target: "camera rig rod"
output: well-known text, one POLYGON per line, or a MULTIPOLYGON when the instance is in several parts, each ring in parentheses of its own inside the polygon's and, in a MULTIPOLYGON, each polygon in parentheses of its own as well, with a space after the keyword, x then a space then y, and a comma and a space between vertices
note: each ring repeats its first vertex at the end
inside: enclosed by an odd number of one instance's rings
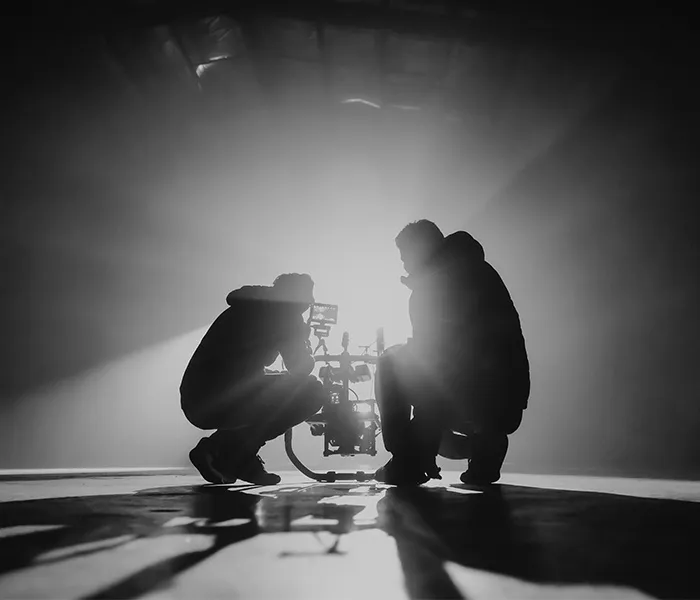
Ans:
MULTIPOLYGON (((325 328, 320 331, 313 329, 320 342, 313 353, 315 363, 326 363, 325 371, 321 371, 322 384, 332 392, 335 388, 335 399, 312 418, 305 420, 312 427, 312 435, 324 435, 324 456, 336 455, 351 456, 358 454, 368 454, 372 456, 376 455, 375 440, 381 428, 379 417, 375 412, 376 400, 371 398, 362 401, 350 387, 351 381, 355 383, 370 380, 362 378, 370 373, 366 366, 361 376, 353 367, 353 363, 377 364, 384 349, 383 328, 378 329, 376 343, 378 349, 375 357, 366 352, 362 354, 352 354, 348 352, 349 334, 345 331, 341 344, 344 350, 339 354, 329 354, 324 339, 327 335, 325 328), (359 413, 353 408, 355 404, 349 400, 350 391, 358 398, 356 402, 371 406, 368 412, 359 413), (316 354, 319 349, 323 349, 323 354, 316 354), (338 367, 332 368, 331 363, 337 363, 338 367), (356 424, 360 424, 360 429, 355 429, 356 424), (318 431, 323 433, 314 433, 314 427, 318 431), (345 420, 350 415, 350 421, 345 420)), ((369 481, 374 480, 374 472, 356 471, 337 471, 317 472, 307 467, 294 452, 293 443, 293 429, 291 428, 284 433, 285 450, 292 464, 302 473, 311 479, 322 482, 332 482, 344 480, 369 481)), ((334 305, 319 305, 325 307, 334 305)))
POLYGON ((288 456, 293 465, 302 473, 308 477, 317 481, 328 482, 333 482, 343 480, 368 481, 374 479, 374 474, 362 471, 352 472, 345 472, 327 471, 326 473, 316 472, 308 468, 296 455, 294 451, 292 442, 293 438, 293 429, 289 428, 284 435, 285 449, 288 456))

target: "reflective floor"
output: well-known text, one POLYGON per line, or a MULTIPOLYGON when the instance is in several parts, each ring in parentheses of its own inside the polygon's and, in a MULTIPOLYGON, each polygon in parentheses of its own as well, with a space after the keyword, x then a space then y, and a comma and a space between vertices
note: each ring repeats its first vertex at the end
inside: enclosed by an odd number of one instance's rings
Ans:
POLYGON ((700 598, 697 541, 700 537, 700 484, 688 482, 512 475, 487 491, 459 484, 458 473, 447 473, 444 479, 419 488, 396 488, 373 483, 315 483, 296 473, 285 473, 281 485, 262 487, 243 485, 211 487, 187 471, 139 473, 0 474, 0 598, 264 598, 700 598))

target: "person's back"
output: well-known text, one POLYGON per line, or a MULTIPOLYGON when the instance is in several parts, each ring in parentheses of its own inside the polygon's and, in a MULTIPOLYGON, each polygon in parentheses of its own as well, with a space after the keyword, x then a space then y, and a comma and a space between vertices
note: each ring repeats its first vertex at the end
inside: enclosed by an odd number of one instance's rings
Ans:
POLYGON ((425 357, 431 369, 450 382, 450 386, 483 387, 501 386, 502 392, 498 395, 516 410, 526 408, 530 389, 529 366, 519 316, 504 282, 497 272, 485 259, 482 246, 467 233, 461 231, 448 235, 417 276, 407 279, 412 291, 409 307, 415 341, 425 348, 425 357))
POLYGON ((264 374, 264 367, 271 365, 276 359, 287 337, 297 335, 304 322, 300 315, 290 315, 283 312, 281 304, 275 297, 270 286, 245 286, 229 293, 226 299, 228 308, 221 313, 207 331, 192 357, 184 374, 181 387, 184 409, 197 402, 204 392, 217 388, 227 383, 242 381, 264 374))
POLYGON ((233 291, 227 297, 228 308, 220 314, 205 334, 186 368, 180 388, 181 406, 186 417, 193 425, 204 430, 216 429, 216 433, 202 439, 190 453, 190 459, 205 479, 214 483, 232 482, 239 478, 253 483, 266 484, 278 482, 280 477, 266 472, 257 453, 262 445, 317 412, 326 398, 322 385, 311 373, 315 364, 309 341, 309 328, 301 316, 313 302, 313 280, 307 274, 285 274, 279 276, 271 286, 246 286, 233 291), (279 375, 265 375, 265 367, 272 365, 280 354, 287 371, 279 375))
POLYGON ((378 365, 377 392, 385 446, 393 458, 375 474, 378 480, 393 483, 419 483, 440 474, 434 458, 439 454, 449 458, 468 458, 470 467, 460 478, 465 483, 489 483, 498 480, 508 445, 508 436, 518 428, 528 401, 530 386, 529 365, 519 317, 506 286, 494 268, 486 262, 482 246, 468 233, 460 231, 446 237, 432 221, 420 220, 406 226, 395 239, 407 275, 400 279, 412 290, 409 302, 412 337, 405 346, 392 348, 382 356, 378 365))

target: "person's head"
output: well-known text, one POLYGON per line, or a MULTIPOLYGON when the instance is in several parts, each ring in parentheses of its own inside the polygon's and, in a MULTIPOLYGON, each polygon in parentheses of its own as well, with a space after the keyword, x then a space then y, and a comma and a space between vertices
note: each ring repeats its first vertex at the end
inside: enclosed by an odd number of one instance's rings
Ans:
POLYGON ((416 273, 439 248, 445 239, 443 234, 434 222, 423 219, 411 223, 405 226, 397 236, 395 240, 404 268, 409 275, 416 273))
POLYGON ((302 314, 314 301, 313 291, 314 287, 314 282, 310 275, 297 273, 286 273, 278 276, 273 283, 273 289, 275 296, 279 301, 287 303, 296 310, 302 314))

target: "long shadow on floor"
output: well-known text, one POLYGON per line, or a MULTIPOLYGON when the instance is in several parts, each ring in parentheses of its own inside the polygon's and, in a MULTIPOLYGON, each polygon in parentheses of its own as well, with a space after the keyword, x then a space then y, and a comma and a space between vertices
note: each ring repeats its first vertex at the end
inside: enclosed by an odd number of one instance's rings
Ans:
MULTIPOLYGON (((132 598, 170 584, 173 577, 221 550, 259 534, 288 531, 331 532, 337 539, 353 530, 379 527, 395 538, 404 573, 406 589, 411 597, 462 597, 443 567, 448 560, 468 567, 539 583, 622 585, 662 598, 700 597, 700 582, 695 578, 693 557, 700 532, 700 503, 645 499, 595 493, 564 491, 499 485, 484 493, 457 485, 434 488, 392 488, 371 484, 311 484, 268 488, 212 486, 152 489, 135 494, 49 499, 6 503, 0 506, 0 574, 24 568, 38 561, 61 560, 83 554, 104 552, 104 543, 113 540, 133 541, 178 533, 211 534, 213 543, 208 549, 189 552, 149 564, 134 573, 87 596, 91 598, 132 598), (9 527, 63 525, 60 529, 2 537, 9 527), (48 552, 64 558, 46 559, 48 552)), ((342 553, 334 543, 318 553, 342 553)))
MULTIPOLYGON (((415 573, 417 556, 437 574, 437 564, 449 560, 471 568, 539 583, 613 585, 630 587, 660 598, 681 598, 700 597, 700 582, 695 575, 696 547, 700 534, 700 503, 637 498, 597 493, 553 490, 502 485, 480 494, 450 493, 449 488, 392 488, 378 507, 382 528, 394 536, 406 574, 415 573)), ((424 579, 407 576, 407 586, 413 598, 431 595, 424 579)), ((470 491, 464 485, 452 486, 460 492, 470 491)), ((453 596, 444 585, 445 597, 453 596)))

